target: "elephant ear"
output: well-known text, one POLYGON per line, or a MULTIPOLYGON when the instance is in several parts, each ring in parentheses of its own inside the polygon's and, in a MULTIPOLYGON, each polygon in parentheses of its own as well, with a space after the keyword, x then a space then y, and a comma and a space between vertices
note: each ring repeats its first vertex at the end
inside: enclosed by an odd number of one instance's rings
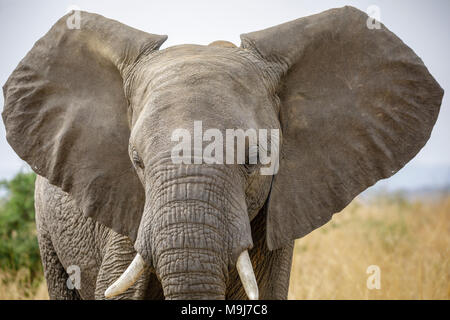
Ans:
POLYGON ((72 13, 61 18, 44 37, 38 41, 13 72, 4 86, 5 106, 2 114, 6 129, 8 142, 21 158, 27 162, 36 173, 48 179, 51 184, 58 186, 71 195, 84 214, 120 233, 135 239, 144 203, 144 192, 128 155, 128 147, 130 132, 127 116, 128 106, 123 87, 124 78, 139 56, 158 48, 167 36, 148 34, 95 14, 84 12, 75 12, 79 15, 80 29, 70 29, 68 20, 72 13))
POLYGON ((443 91, 414 52, 382 24, 380 29, 367 28, 368 15, 352 7, 343 7, 293 21, 261 31, 242 35, 242 47, 253 52, 265 62, 267 73, 278 81, 278 96, 280 100, 280 121, 283 138, 281 150, 279 172, 275 175, 268 206, 267 227, 267 242, 270 249, 280 248, 290 241, 305 235, 329 221, 334 213, 339 212, 358 194, 381 179, 390 177, 412 159, 425 144, 429 137, 439 112, 443 91))

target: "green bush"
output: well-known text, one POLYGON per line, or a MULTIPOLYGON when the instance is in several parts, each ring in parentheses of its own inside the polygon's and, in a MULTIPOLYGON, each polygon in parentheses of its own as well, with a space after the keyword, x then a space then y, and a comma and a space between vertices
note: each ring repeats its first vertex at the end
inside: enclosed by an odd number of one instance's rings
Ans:
POLYGON ((0 268, 9 271, 16 271, 24 268, 29 270, 31 278, 42 273, 42 269, 36 233, 35 221, 34 198, 34 185, 36 177, 35 173, 19 172, 12 180, 6 181, 0 181, 0 187, 5 195, 2 198, 0 204, 0 268))

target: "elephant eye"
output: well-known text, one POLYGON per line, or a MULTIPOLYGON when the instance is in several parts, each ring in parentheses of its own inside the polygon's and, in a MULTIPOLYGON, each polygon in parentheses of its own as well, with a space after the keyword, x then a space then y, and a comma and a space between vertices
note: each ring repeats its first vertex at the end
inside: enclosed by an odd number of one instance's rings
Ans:
POLYGON ((135 166, 140 168, 143 169, 144 169, 144 165, 142 161, 137 152, 138 151, 133 150, 132 153, 132 159, 135 166))
POLYGON ((252 145, 254 146, 250 146, 250 147, 247 154, 246 155, 246 161, 244 165, 244 168, 248 174, 252 174, 255 170, 257 168, 258 158, 258 146, 256 145, 252 145))
POLYGON ((249 175, 253 174, 255 171, 257 167, 257 165, 253 164, 249 164, 247 163, 243 165, 245 172, 249 175))

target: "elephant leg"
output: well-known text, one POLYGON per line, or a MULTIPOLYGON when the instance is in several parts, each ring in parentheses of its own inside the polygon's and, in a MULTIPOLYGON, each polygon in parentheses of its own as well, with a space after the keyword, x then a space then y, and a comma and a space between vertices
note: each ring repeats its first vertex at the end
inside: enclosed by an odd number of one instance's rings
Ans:
POLYGON ((42 261, 50 299, 57 300, 79 300, 80 298, 77 289, 69 289, 67 283, 69 276, 60 261, 55 251, 49 235, 48 234, 39 232, 38 235, 38 239, 41 256, 42 261))
POLYGON ((287 299, 288 295, 290 276, 294 243, 294 241, 286 247, 270 252, 266 249, 264 254, 269 256, 269 262, 264 270, 261 270, 261 273, 259 277, 261 285, 260 299, 269 300, 283 300, 287 299))
MULTIPOLYGON (((109 286, 121 276, 136 255, 133 245, 129 239, 124 236, 111 231, 108 236, 107 243, 105 246, 105 250, 99 272, 97 277, 95 293, 95 299, 105 299, 104 293, 109 286)), ((134 299, 132 300, 142 299, 159 300, 164 299, 164 296, 161 285, 154 273, 147 269, 143 273, 132 287, 122 294, 111 299, 134 299)))
POLYGON ((51 238, 51 234, 45 224, 45 216, 50 212, 42 198, 43 193, 41 189, 43 180, 38 176, 36 181, 35 196, 35 213, 38 243, 42 262, 50 299, 61 300, 80 300, 80 295, 76 289, 69 289, 67 283, 69 276, 60 260, 58 256, 51 238))
MULTIPOLYGON (((266 241, 266 207, 264 206, 256 217, 251 221, 252 235, 254 246, 249 252, 257 281, 259 290, 259 299, 270 300, 282 300, 287 299, 289 286, 290 275, 294 245, 294 241, 285 247, 277 250, 270 251, 267 246, 266 241)), ((245 299, 247 298, 238 275, 236 268, 230 271, 227 293, 227 299, 245 299)))

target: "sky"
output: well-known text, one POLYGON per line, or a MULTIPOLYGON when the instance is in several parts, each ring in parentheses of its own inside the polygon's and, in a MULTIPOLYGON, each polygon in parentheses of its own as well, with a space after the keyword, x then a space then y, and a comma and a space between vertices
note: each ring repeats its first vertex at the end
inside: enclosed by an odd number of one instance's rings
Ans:
MULTIPOLYGON (((82 10, 96 13, 150 33, 167 34, 169 38, 161 48, 188 43, 205 45, 217 40, 228 40, 240 46, 240 34, 259 30, 332 8, 352 5, 365 12, 372 11, 369 7, 376 6, 379 10, 379 18, 386 26, 414 50, 446 92, 441 108, 440 114, 429 141, 417 156, 403 169, 393 177, 378 183, 377 187, 388 189, 403 189, 436 187, 450 185, 450 101, 446 93, 450 93, 450 61, 449 57, 450 1, 446 0, 346 1, 327 0, 319 1, 261 1, 226 0, 216 1, 139 1, 135 0, 119 1, 48 1, 0 0, 0 37, 2 45, 0 52, 0 84, 4 84, 11 73, 37 40, 45 34, 58 19, 75 6, 82 10)), ((28 168, 6 142, 4 124, 0 120, 0 179, 10 178, 20 170, 28 168)), ((0 96, 0 110, 3 105, 3 96, 0 96)))

